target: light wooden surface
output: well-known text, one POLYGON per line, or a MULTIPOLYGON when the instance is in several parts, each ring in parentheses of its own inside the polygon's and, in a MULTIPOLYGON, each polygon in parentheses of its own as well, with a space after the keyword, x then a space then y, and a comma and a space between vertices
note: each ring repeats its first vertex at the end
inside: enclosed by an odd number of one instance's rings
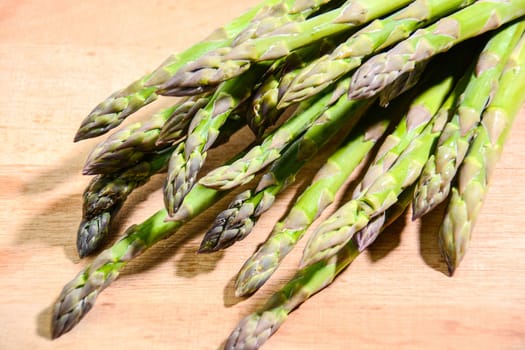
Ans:
MULTIPOLYGON (((180 51, 257 2, 224 0, 90 1, 0 0, 0 284, 0 349, 218 349, 241 317, 259 307, 294 271, 300 256, 300 249, 287 258, 277 275, 258 293, 245 301, 233 297, 232 280, 241 265, 281 215, 297 187, 292 187, 260 222, 250 237, 219 254, 199 256, 194 253, 208 222, 227 201, 221 203, 134 262, 116 282, 101 294, 95 307, 73 331, 54 341, 49 340, 50 306, 62 288, 90 259, 80 261, 75 252, 75 234, 81 212, 81 194, 89 179, 79 174, 88 152, 99 140, 73 144, 72 139, 81 119, 104 97, 156 66, 173 51, 180 51)), ((420 222, 410 223, 408 217, 390 230, 327 289, 299 308, 264 348, 275 349, 525 349, 525 167, 525 114, 522 110, 497 170, 468 254, 453 279, 444 274, 445 266, 438 253, 435 236, 440 217, 437 213, 420 222)), ((115 238, 130 224, 140 222, 162 206, 160 176, 133 194, 119 218, 115 238)), ((153 106, 139 113, 133 120, 147 117, 153 106)), ((209 164, 217 164, 221 152, 212 153, 209 164)), ((314 167, 310 165, 305 174, 312 174, 314 167)))

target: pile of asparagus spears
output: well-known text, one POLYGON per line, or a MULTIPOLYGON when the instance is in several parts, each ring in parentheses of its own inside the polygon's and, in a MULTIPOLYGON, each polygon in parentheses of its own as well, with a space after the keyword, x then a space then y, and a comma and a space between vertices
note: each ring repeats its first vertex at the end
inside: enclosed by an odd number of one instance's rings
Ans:
POLYGON ((268 280, 288 253, 307 232, 311 230, 297 274, 257 312, 241 320, 226 342, 225 349, 257 349, 274 333, 296 307, 327 286, 398 217, 412 204, 413 220, 425 215, 442 202, 448 203, 437 239, 451 276, 465 254, 491 176, 515 118, 525 99, 525 0, 266 0, 183 52, 170 56, 156 69, 101 102, 82 122, 74 141, 100 136, 119 126, 129 115, 162 97, 172 101, 172 106, 160 109, 147 121, 127 124, 98 144, 90 154, 82 173, 93 176, 83 195, 83 215, 77 237, 78 254, 82 257, 95 253, 105 245, 113 220, 130 194, 156 174, 165 173, 163 208, 141 223, 131 226, 118 241, 102 252, 63 289, 55 304, 52 320, 52 337, 58 337, 72 329, 93 306, 99 293, 115 280, 124 266, 219 200, 224 194, 238 190, 233 202, 218 215, 204 236, 198 253, 210 253, 227 248, 251 233, 258 219, 318 152, 333 145, 334 151, 318 169, 318 173, 257 250, 240 268, 235 286, 238 297, 253 294, 268 280), (204 175, 201 171, 209 150, 226 142, 245 126, 253 131, 253 142, 233 158, 204 175), (357 168, 363 171, 349 201, 341 205, 323 222, 313 225, 357 168))

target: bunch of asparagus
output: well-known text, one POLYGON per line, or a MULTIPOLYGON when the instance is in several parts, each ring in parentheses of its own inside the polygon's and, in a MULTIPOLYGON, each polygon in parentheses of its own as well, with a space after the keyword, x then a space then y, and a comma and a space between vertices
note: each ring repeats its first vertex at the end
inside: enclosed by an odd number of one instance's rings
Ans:
POLYGON ((80 257, 92 254, 104 246, 113 220, 131 192, 159 173, 165 172, 164 207, 143 222, 130 227, 116 243, 104 250, 63 289, 56 302, 52 320, 53 338, 71 330, 94 305, 97 295, 116 279, 125 265, 229 193, 246 186, 217 217, 203 237, 199 253, 209 253, 226 248, 249 235, 261 215, 270 208, 280 193, 299 176, 302 166, 313 159, 320 150, 331 149, 331 155, 320 165, 316 176, 252 256, 241 267, 235 283, 237 296, 252 295, 268 280, 286 256, 331 203, 355 169, 365 169, 350 198, 311 232, 298 273, 260 310, 242 320, 229 337, 225 349, 257 349, 278 329, 291 311, 326 286, 412 204, 413 219, 420 218, 445 200, 449 204, 437 239, 451 276, 464 256, 493 171, 515 117, 525 99, 525 0, 346 0, 266 0, 185 51, 168 57, 158 68, 102 101, 82 122, 74 141, 106 134, 139 109, 163 96, 174 100, 172 106, 158 110, 148 121, 128 124, 99 143, 89 156, 82 172, 94 176, 84 193, 83 215, 76 240, 80 257), (206 174, 201 172, 209 150, 222 144, 246 126, 254 132, 253 143, 231 159, 206 174))

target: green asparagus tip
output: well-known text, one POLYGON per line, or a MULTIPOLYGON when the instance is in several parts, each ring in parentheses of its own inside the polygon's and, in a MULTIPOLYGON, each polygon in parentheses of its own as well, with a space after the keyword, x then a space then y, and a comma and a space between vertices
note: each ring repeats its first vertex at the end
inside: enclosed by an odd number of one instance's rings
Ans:
MULTIPOLYGON (((85 124, 80 127, 77 131, 74 137, 73 141, 76 142, 82 141, 88 139, 97 137, 104 134, 114 126, 111 125, 107 127, 97 127, 91 124, 85 124)), ((113 113, 110 116, 114 118, 117 114, 113 113)), ((100 118, 103 119, 105 118, 100 118)))
POLYGON ((54 307, 53 314, 51 322, 51 338, 55 339, 70 331, 87 313, 93 306, 94 300, 88 298, 80 303, 74 308, 73 308, 68 312, 62 312, 63 306, 70 301, 69 300, 61 299, 56 303, 54 307))
POLYGON ((81 259, 95 252, 100 245, 103 238, 107 236, 109 228, 109 224, 111 219, 111 213, 106 212, 101 215, 99 215, 89 220, 83 221, 80 223, 77 235, 77 251, 81 259))

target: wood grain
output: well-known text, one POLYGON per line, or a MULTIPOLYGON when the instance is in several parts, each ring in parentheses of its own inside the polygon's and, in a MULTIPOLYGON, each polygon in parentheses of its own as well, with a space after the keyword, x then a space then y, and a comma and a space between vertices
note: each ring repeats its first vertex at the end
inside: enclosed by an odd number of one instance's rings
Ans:
MULTIPOLYGON (((3 0, 0 5, 0 183, 0 349, 218 349, 240 318, 262 305, 270 294, 295 272, 302 246, 287 258, 276 276, 253 297, 241 301, 233 296, 232 281, 238 269, 279 218, 301 184, 291 187, 257 226, 254 234, 222 253, 201 256, 194 253, 212 215, 227 204, 227 199, 131 264, 119 280, 101 294, 96 305, 76 329, 55 341, 49 339, 50 307, 64 284, 91 260, 79 260, 75 252, 75 235, 81 211, 81 194, 89 179, 80 175, 81 166, 97 139, 75 144, 71 140, 81 120, 102 98, 153 68, 172 52, 180 51, 257 2, 224 0, 130 1, 3 0)), ((525 111, 521 112, 494 176, 494 180, 474 234, 470 250, 454 278, 447 277, 435 243, 440 213, 414 223, 402 219, 328 288, 298 309, 264 348, 271 349, 525 349, 525 181, 525 111)), ((157 178, 133 194, 119 218, 113 240, 129 225, 142 221, 161 207, 161 178, 157 178)), ((145 118, 155 109, 151 105, 132 119, 145 118)), ((209 165, 217 164, 222 152, 212 153, 209 165)), ((306 177, 315 171, 312 163, 305 172, 306 177)))

